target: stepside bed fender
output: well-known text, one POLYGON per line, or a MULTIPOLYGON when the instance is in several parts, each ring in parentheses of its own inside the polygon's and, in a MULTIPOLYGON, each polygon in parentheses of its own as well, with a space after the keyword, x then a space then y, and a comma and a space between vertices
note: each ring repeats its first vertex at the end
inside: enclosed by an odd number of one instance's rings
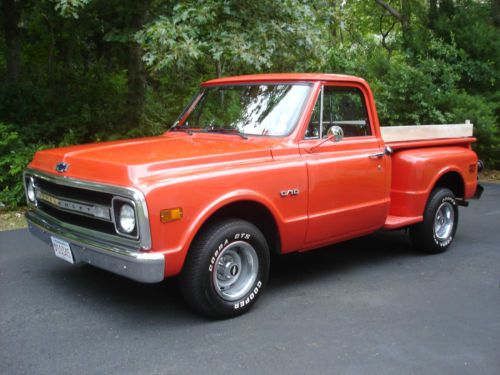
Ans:
MULTIPOLYGON (((443 176, 459 176, 463 185, 463 198, 467 199, 473 196, 477 179, 477 171, 469 168, 477 163, 477 157, 473 151, 463 147, 434 147, 432 148, 424 148, 403 150, 395 153, 392 158, 391 215, 413 217, 422 215, 428 198, 433 188, 442 180, 443 176)), ((454 185, 445 186, 459 194, 461 190, 454 185)), ((456 177, 450 177, 448 182, 457 182, 456 177)))

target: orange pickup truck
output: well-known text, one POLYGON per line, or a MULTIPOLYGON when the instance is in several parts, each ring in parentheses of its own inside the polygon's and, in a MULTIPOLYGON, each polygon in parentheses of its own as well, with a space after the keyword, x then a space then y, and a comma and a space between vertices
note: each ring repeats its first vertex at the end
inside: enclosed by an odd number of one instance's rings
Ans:
POLYGON ((458 221, 458 205, 467 206, 469 199, 479 197, 483 188, 477 184, 477 173, 481 165, 472 149, 472 124, 380 127, 372 92, 364 80, 356 77, 330 74, 269 74, 231 77, 205 82, 173 126, 161 136, 52 149, 37 152, 24 174, 25 192, 30 209, 26 215, 31 233, 49 244, 56 256, 72 263, 86 263, 141 282, 153 283, 178 274, 182 292, 188 303, 198 312, 216 318, 232 317, 248 311, 264 291, 270 268, 270 255, 306 251, 385 229, 407 228, 417 250, 428 253, 438 253, 447 249, 453 241, 458 221))

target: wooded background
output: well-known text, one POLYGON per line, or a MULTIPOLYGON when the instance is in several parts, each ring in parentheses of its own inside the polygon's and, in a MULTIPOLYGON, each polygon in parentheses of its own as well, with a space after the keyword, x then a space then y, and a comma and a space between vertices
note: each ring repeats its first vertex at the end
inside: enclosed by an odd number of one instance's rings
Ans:
POLYGON ((0 76, 0 202, 11 208, 22 202, 21 172, 36 150, 49 147, 120 138, 160 134, 172 124, 201 81, 220 76, 266 72, 327 72, 359 75, 368 80, 373 89, 382 125, 460 123, 469 118, 475 125, 476 149, 489 168, 500 168, 500 137, 499 126, 500 0, 325 0, 311 1, 289 0, 189 0, 185 1, 145 0, 1 0, 0 76))

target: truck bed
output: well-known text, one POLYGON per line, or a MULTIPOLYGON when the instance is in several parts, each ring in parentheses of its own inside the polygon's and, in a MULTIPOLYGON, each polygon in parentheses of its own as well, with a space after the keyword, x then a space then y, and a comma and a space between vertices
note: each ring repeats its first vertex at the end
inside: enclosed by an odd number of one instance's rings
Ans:
POLYGON ((470 144, 476 140, 472 135, 473 131, 473 125, 467 121, 463 124, 425 125, 387 127, 381 127, 381 133, 385 144, 395 151, 391 158, 392 165, 391 192, 391 208, 384 226, 385 229, 395 229, 408 226, 423 220, 422 214, 430 190, 438 181, 434 178, 441 175, 445 171, 451 173, 445 178, 456 181, 455 186, 463 185, 463 190, 459 187, 455 189, 456 195, 462 199, 467 199, 472 196, 475 185, 475 179, 470 176, 474 173, 477 160, 470 151, 470 144), (460 175, 458 171, 469 171, 469 173, 460 175))

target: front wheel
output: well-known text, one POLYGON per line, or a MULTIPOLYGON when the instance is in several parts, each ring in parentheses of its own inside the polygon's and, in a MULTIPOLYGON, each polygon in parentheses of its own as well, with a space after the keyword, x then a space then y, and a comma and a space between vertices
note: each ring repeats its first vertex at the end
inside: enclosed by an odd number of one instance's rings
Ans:
POLYGON ((238 219, 224 219, 209 226, 198 235, 190 249, 180 279, 181 292, 188 303, 196 310, 204 315, 215 318, 230 318, 246 312, 251 308, 262 293, 268 278, 270 261, 268 245, 265 238, 259 229, 251 223, 238 219))
POLYGON ((419 251, 430 254, 436 254, 446 251, 451 244, 454 238, 458 223, 458 207, 455 196, 451 190, 444 188, 434 189, 430 196, 425 209, 423 222, 410 227, 410 236, 413 244, 419 251))

